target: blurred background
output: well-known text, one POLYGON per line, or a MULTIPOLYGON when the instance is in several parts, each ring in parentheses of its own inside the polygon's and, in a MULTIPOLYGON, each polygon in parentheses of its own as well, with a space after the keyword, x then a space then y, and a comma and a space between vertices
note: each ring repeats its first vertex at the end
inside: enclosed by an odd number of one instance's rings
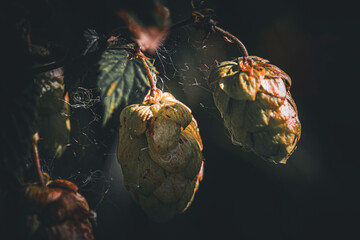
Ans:
MULTIPOLYGON (((93 139, 104 139, 106 152, 92 148, 90 140, 80 160, 76 159, 74 147, 70 147, 64 157, 50 164, 53 176, 73 180, 80 186, 80 190, 97 214, 97 225, 94 229, 96 239, 200 239, 212 238, 261 239, 323 239, 331 237, 346 239, 360 237, 358 230, 360 207, 359 182, 359 158, 357 154, 359 125, 357 92, 358 78, 358 29, 359 17, 354 3, 347 1, 322 3, 313 1, 254 1, 206 0, 204 6, 215 9, 217 24, 239 38, 246 46, 249 54, 267 59, 290 75, 293 82, 291 92, 297 106, 302 127, 302 134, 296 150, 285 165, 267 163, 252 153, 246 152, 234 145, 212 100, 211 89, 207 86, 208 69, 214 62, 233 59, 241 54, 235 46, 226 42, 217 33, 211 36, 205 46, 200 46, 204 33, 189 26, 174 29, 158 52, 148 56, 155 59, 155 64, 159 72, 158 87, 168 91, 191 108, 198 123, 204 146, 205 167, 204 178, 190 208, 169 222, 162 224, 151 221, 133 201, 123 185, 121 170, 116 160, 116 122, 104 129, 100 128, 101 122, 89 130, 93 139)), ((148 11, 147 1, 94 1, 57 1, 53 0, 50 9, 38 10, 41 14, 34 19, 38 27, 33 29, 34 41, 49 40, 72 46, 76 41, 77 33, 91 27, 100 33, 106 33, 117 27, 120 21, 113 9, 130 7, 140 15, 148 11), (47 21, 40 20, 45 16, 47 21)), ((176 23, 189 17, 191 13, 190 1, 170 0, 164 3, 170 10, 172 22, 176 23)), ((90 113, 84 113, 89 114, 85 126, 95 117, 90 113)))

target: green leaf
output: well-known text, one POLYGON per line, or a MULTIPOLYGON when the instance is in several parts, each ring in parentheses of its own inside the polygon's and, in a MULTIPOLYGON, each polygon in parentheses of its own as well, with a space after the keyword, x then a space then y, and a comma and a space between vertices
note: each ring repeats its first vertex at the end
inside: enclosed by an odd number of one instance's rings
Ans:
MULTIPOLYGON (((130 96, 136 91, 139 91, 143 93, 149 88, 149 80, 146 74, 145 69, 141 61, 135 58, 129 59, 128 56, 129 54, 127 50, 123 49, 110 49, 104 51, 99 62, 99 75, 97 85, 100 91, 101 98, 104 106, 104 117, 103 124, 105 125, 116 108, 121 104, 128 105, 130 96)), ((155 69, 149 61, 146 61, 151 71, 155 73, 155 69)))

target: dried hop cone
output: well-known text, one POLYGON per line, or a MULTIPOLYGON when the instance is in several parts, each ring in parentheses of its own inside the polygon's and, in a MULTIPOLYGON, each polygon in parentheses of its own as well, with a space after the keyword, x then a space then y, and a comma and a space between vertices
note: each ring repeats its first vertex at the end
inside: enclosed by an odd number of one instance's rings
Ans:
POLYGON ((29 235, 29 239, 44 239, 55 240, 69 239, 90 240, 94 239, 92 231, 92 227, 89 219, 94 216, 90 210, 87 202, 83 196, 78 193, 78 187, 72 182, 65 180, 54 180, 52 181, 48 181, 45 187, 40 186, 35 184, 31 184, 26 187, 24 192, 25 200, 27 206, 27 227, 29 235))
POLYGON ((125 186, 131 193, 134 200, 139 203, 147 214, 156 221, 165 222, 177 214, 185 211, 190 205, 202 179, 203 171, 202 141, 200 137, 197 122, 193 117, 189 108, 174 98, 171 94, 157 89, 156 96, 153 98, 148 95, 142 104, 136 104, 128 106, 121 111, 120 122, 118 152, 118 160, 122 168, 125 186))
POLYGON ((226 127, 232 136, 233 142, 251 150, 264 159, 277 163, 285 163, 295 149, 301 134, 301 126, 298 117, 296 106, 290 94, 289 89, 291 85, 291 80, 289 76, 280 69, 273 65, 269 64, 267 60, 254 56, 245 60, 239 57, 237 61, 226 61, 217 66, 211 73, 209 79, 210 84, 214 83, 214 89, 213 96, 215 104, 220 112, 226 127))

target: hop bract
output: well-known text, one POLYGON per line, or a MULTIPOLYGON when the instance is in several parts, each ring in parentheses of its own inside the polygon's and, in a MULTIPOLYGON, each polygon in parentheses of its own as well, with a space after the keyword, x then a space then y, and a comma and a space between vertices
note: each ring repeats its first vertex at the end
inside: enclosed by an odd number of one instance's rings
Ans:
POLYGON ((301 126, 298 117, 296 106, 290 94, 289 89, 291 85, 290 77, 276 66, 269 64, 267 60, 254 56, 249 58, 250 62, 240 58, 236 61, 226 61, 217 66, 211 73, 209 79, 210 84, 214 83, 214 89, 213 96, 215 104, 220 112, 226 127, 232 135, 233 142, 253 151, 258 155, 267 160, 277 163, 285 163, 294 150, 301 134, 301 126))
POLYGON ((169 93, 158 90, 156 100, 151 103, 145 101, 141 104, 130 105, 121 111, 120 122, 118 152, 118 160, 121 165, 125 186, 131 193, 134 200, 138 202, 147 214, 156 221, 167 221, 177 214, 185 211, 191 203, 201 181, 203 172, 203 157, 201 152, 203 148, 196 120, 193 117, 189 108, 177 100, 169 93))

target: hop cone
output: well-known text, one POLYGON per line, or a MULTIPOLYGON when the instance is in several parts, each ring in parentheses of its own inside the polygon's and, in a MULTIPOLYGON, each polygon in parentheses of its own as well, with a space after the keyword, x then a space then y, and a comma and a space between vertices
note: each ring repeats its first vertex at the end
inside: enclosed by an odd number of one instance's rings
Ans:
POLYGON ((61 68, 60 68, 37 75, 35 81, 39 89, 40 94, 38 112, 37 125, 41 139, 39 142, 39 147, 42 157, 46 159, 52 159, 61 157, 69 142, 71 126, 70 125, 70 110, 67 102, 69 102, 68 95, 66 94, 64 99, 64 85, 63 72, 61 68))
MULTIPOLYGON (((34 76, 34 82, 39 95, 37 110, 38 114, 35 124, 41 137, 39 144, 40 153, 42 158, 48 160, 61 157, 69 142, 70 134, 70 110, 68 104, 69 101, 65 93, 64 72, 62 67, 39 73, 34 76)), ((31 47, 31 56, 33 63, 33 67, 44 67, 51 63, 50 61, 55 57, 54 53, 61 50, 54 46, 45 47, 45 46, 33 44, 31 47)))
POLYGON ((264 159, 277 163, 285 163, 295 149, 301 134, 301 126, 298 117, 296 106, 290 94, 289 90, 291 83, 290 77, 276 66, 269 64, 267 60, 253 56, 250 64, 242 58, 238 58, 238 61, 227 61, 223 62, 212 71, 209 78, 209 84, 215 83, 213 95, 215 104, 220 112, 226 127, 232 135, 233 141, 247 149, 251 149, 255 153, 264 159))
POLYGON ((197 123, 193 117, 189 108, 177 100, 169 93, 158 90, 158 98, 155 103, 149 103, 145 101, 141 104, 136 104, 128 106, 121 111, 120 120, 118 155, 118 160, 122 168, 125 186, 131 193, 134 200, 139 203, 145 212, 156 221, 165 222, 177 214, 185 211, 191 203, 201 181, 203 172, 202 142, 199 133, 197 123))
POLYGON ((84 197, 77 192, 78 188, 75 184, 66 180, 54 180, 52 181, 48 181, 46 187, 43 187, 35 184, 31 184, 26 187, 24 193, 26 203, 28 207, 27 218, 27 226, 29 234, 29 239, 46 239, 53 240, 72 239, 87 240, 94 239, 92 231, 92 227, 89 219, 92 215, 87 202, 84 197))

